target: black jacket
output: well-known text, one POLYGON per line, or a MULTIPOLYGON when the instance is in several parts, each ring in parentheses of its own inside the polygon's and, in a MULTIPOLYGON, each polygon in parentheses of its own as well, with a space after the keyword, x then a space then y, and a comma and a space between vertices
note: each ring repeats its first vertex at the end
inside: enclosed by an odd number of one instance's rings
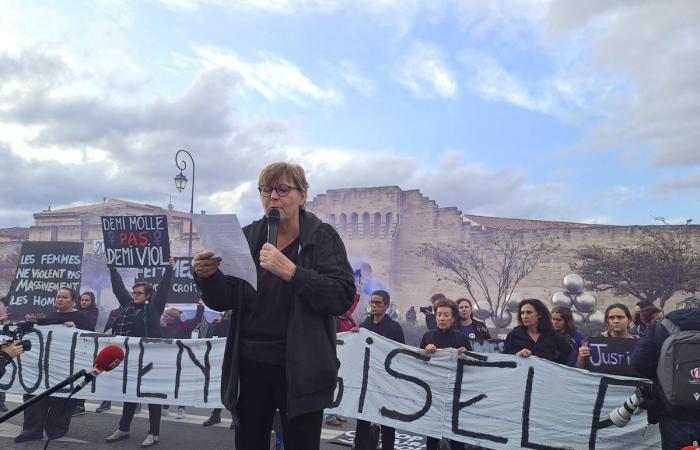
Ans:
POLYGON ((405 344, 404 334, 400 324, 392 319, 386 314, 379 323, 375 324, 373 321, 373 316, 369 315, 360 325, 360 326, 389 339, 393 340, 402 344, 405 344))
POLYGON ((85 309, 81 308, 77 309, 89 320, 90 324, 90 328, 87 330, 95 331, 98 315, 99 317, 99 311, 96 307, 87 308, 85 309))
MULTIPOLYGON (((667 403, 666 399, 657 381, 657 366, 662 345, 669 333, 660 322, 656 322, 647 327, 644 334, 638 341, 631 356, 630 364, 641 375, 654 381, 655 402, 649 412, 653 415, 675 416, 686 421, 691 420, 700 421, 700 410, 675 407, 667 403)), ((681 309, 670 312, 666 317, 679 327, 681 331, 690 330, 700 330, 700 309, 681 309)))
MULTIPOLYGON (((143 318, 143 312, 146 308, 136 305, 140 311, 135 318, 141 323, 134 324, 134 329, 130 335, 142 337, 161 337, 160 319, 164 311, 168 293, 172 284, 173 268, 167 265, 157 289, 153 290, 151 297, 148 301, 148 317, 143 318)), ((110 270, 112 289, 115 296, 122 307, 111 311, 112 326, 120 317, 113 317, 112 313, 124 314, 128 307, 134 307, 135 305, 129 292, 126 288, 120 275, 116 268, 111 267, 110 270)))
POLYGON ((542 333, 536 343, 532 339, 528 334, 525 328, 521 326, 517 326, 508 334, 504 343, 503 353, 514 354, 524 348, 529 349, 536 356, 561 364, 566 364, 571 350, 570 346, 561 334, 552 329, 545 333, 542 333))
POLYGON ((424 349, 429 344, 435 345, 438 349, 447 348, 454 348, 458 349, 462 347, 466 348, 467 350, 471 350, 471 345, 469 339, 461 332, 453 328, 446 330, 442 330, 438 328, 436 329, 427 331, 422 338, 419 346, 424 349))
MULTIPOLYGON (((344 313, 352 305, 355 292, 354 277, 343 242, 333 227, 325 223, 309 212, 300 209, 300 251, 298 255, 296 272, 290 281, 294 294, 290 313, 286 339, 287 407, 289 418, 328 407, 331 403, 336 384, 339 361, 336 355, 336 317, 344 313)), ((238 361, 240 321, 242 316, 243 297, 257 295, 251 286, 243 280, 225 275, 220 271, 205 279, 194 277, 201 291, 204 304, 217 311, 232 310, 232 320, 228 336, 222 370, 222 402, 231 412, 234 423, 238 423, 238 414, 235 408, 238 392, 238 361)), ((267 220, 265 217, 243 228, 257 270, 260 272, 258 254, 267 237, 267 220)))

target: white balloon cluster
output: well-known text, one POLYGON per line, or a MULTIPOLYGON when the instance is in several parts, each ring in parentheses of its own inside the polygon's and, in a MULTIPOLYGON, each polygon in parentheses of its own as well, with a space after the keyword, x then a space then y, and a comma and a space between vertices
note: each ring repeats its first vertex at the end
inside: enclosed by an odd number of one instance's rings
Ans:
POLYGON ((571 309, 575 322, 579 324, 590 323, 602 325, 604 322, 604 312, 596 310, 597 300, 591 292, 584 290, 584 281, 582 277, 575 273, 569 273, 563 277, 563 283, 564 291, 557 292, 553 295, 551 300, 553 306, 563 306, 571 309))

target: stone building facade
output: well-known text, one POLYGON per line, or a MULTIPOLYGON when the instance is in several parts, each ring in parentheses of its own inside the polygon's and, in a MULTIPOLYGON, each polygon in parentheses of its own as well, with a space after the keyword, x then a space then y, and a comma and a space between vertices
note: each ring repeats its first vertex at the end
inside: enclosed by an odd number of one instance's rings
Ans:
MULTIPOLYGON (((422 243, 458 243, 481 238, 497 230, 518 230, 527 239, 537 239, 537 233, 544 232, 557 240, 561 248, 544 258, 515 291, 524 297, 536 297, 548 301, 553 294, 561 290, 563 276, 570 272, 569 264, 573 262, 572 250, 589 244, 610 247, 624 246, 634 242, 648 226, 607 226, 575 223, 489 217, 466 214, 454 207, 442 207, 416 190, 403 190, 396 186, 339 189, 320 194, 307 203, 307 209, 335 227, 344 240, 353 268, 362 269, 365 282, 365 294, 376 288, 387 288, 402 314, 410 306, 426 305, 431 294, 441 292, 452 298, 467 296, 463 288, 448 281, 438 281, 437 270, 417 254, 422 243)), ((114 302, 108 282, 108 276, 100 250, 102 237, 100 215, 167 215, 172 255, 186 255, 190 234, 188 213, 120 200, 110 199, 101 203, 64 209, 40 211, 34 215, 35 224, 28 229, 0 229, 0 294, 8 291, 22 240, 38 240, 81 241, 85 243, 84 288, 95 290, 106 306, 114 302)), ((613 299, 606 293, 598 293, 598 309, 604 308, 613 299)), ((690 231, 695 244, 700 246, 700 226, 691 226, 690 231)), ((202 250, 198 236, 195 231, 192 235, 194 254, 202 250)), ((667 303, 671 309, 687 295, 679 294, 667 303)), ((632 305, 636 299, 621 299, 632 305)))

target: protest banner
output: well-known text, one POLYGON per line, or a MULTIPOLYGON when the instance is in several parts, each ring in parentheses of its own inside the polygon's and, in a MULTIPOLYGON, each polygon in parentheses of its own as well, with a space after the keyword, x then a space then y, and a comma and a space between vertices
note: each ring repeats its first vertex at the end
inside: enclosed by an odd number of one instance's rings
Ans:
MULTIPOLYGON (((603 427, 610 411, 622 405, 642 379, 599 374, 563 366, 535 357, 526 358, 500 354, 480 354, 486 361, 459 355, 451 348, 429 355, 419 349, 394 342, 363 329, 356 333, 338 334, 338 355, 341 363, 333 408, 325 411, 389 426, 422 436, 445 437, 491 449, 533 448, 540 449, 659 449, 661 444, 657 425, 647 425, 645 414, 634 416, 626 428, 603 427)), ((108 336, 56 326, 41 326, 24 337, 32 341, 32 350, 20 356, 0 381, 0 389, 19 394, 40 392, 78 370, 91 368, 96 354, 105 344, 116 343, 127 349, 124 363, 113 371, 102 374, 75 397, 96 400, 128 401, 213 408, 221 407, 219 395, 225 339, 174 340, 108 336)))
POLYGON ((104 250, 108 267, 154 267, 167 265, 170 254, 167 215, 154 215, 152 216, 102 216, 101 220, 104 240, 104 250))
POLYGON ((11 285, 8 306, 8 311, 11 320, 16 321, 46 318, 54 309, 54 301, 56 293, 60 288, 67 287, 80 291, 83 250, 83 243, 79 242, 35 241, 24 241, 22 245, 16 273, 11 285))
POLYGON ((631 376, 640 376, 630 365, 630 356, 635 347, 636 339, 612 337, 589 337, 588 343, 591 353, 586 362, 588 369, 595 372, 631 376))
POLYGON ((472 351, 476 352, 485 353, 502 353, 505 340, 503 339, 487 339, 485 340, 469 339, 472 351))
MULTIPOLYGON (((178 303, 196 303, 198 299, 198 290, 193 278, 191 258, 187 257, 176 257, 171 287, 167 297, 169 304, 178 303)), ((162 278, 165 271, 165 267, 155 267, 151 268, 142 268, 136 269, 135 279, 134 283, 139 282, 148 282, 154 285, 156 288, 162 278)))

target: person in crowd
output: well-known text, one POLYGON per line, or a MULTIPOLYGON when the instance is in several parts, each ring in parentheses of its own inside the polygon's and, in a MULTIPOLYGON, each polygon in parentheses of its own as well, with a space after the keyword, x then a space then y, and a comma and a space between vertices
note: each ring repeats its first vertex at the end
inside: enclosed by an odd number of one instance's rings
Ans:
POLYGON ((634 311, 634 323, 631 331, 633 335, 641 336, 644 334, 646 327, 641 319, 641 310, 649 306, 653 306, 652 302, 645 300, 640 300, 635 304, 634 311))
MULTIPOLYGON (((42 440, 45 432, 49 440, 54 440, 63 436, 68 432, 73 412, 77 403, 77 399, 71 399, 49 396, 24 410, 24 420, 21 433, 14 440, 18 443, 33 440, 42 440)), ((75 290, 66 287, 59 289, 56 293, 54 303, 56 310, 47 316, 47 323, 61 323, 67 327, 85 330, 89 329, 90 325, 89 319, 80 312, 74 308, 78 299, 75 290)), ((23 400, 26 402, 35 396, 25 393, 23 400)))
POLYGON ((571 310, 567 307, 563 306, 555 306, 551 312, 551 319, 554 330, 561 334, 569 345, 571 351, 565 365, 571 367, 575 367, 578 356, 579 349, 583 344, 584 336, 577 330, 571 310))
MULTIPOLYGON (((90 291, 85 291, 80 295, 78 309, 86 318, 90 325, 87 331, 95 331, 96 324, 98 319, 99 311, 97 307, 94 293, 90 291)), ((83 399, 78 399, 76 407, 73 413, 73 416, 78 416, 86 413, 84 405, 86 401, 83 399)))
MULTIPOLYGON (((606 308, 604 317, 607 328, 603 335, 605 337, 613 337, 633 339, 636 337, 630 332, 630 327, 632 323, 632 316, 629 310, 624 304, 619 303, 615 303, 610 305, 606 308)), ((576 367, 581 368, 586 368, 586 360, 591 354, 590 347, 583 345, 579 348, 578 357, 576 363, 576 367)))
MULTIPOLYGON (((9 301, 9 294, 8 294, 1 299, 0 300, 0 325, 3 325, 7 320, 9 315, 8 315, 6 307, 6 302, 9 301)), ((6 395, 5 391, 0 391, 0 412, 7 412, 8 410, 7 406, 5 405, 6 395)), ((0 366, 2 363, 0 360, 0 366)))
MULTIPOLYGON (((402 344, 405 344, 404 334, 400 324, 392 319, 387 313, 390 306, 390 296, 388 292, 384 290, 375 290, 371 295, 370 304, 372 309, 371 316, 367 317, 360 326, 387 338, 402 344)), ((358 420, 356 425, 355 440, 355 450, 374 450, 370 445, 370 431, 371 425, 369 421, 358 420)), ((380 430, 381 434, 382 450, 393 450, 395 441, 395 428, 384 425, 381 425, 380 430)), ((356 327, 354 331, 359 330, 356 327)))
POLYGON ((456 301, 458 308, 459 320, 455 322, 457 329, 470 339, 475 339, 481 341, 488 339, 492 339, 490 333, 484 322, 474 319, 473 316, 472 304, 470 300, 466 298, 460 298, 456 301))
MULTIPOLYGON (((192 333, 201 323, 204 312, 204 305, 200 297, 194 318, 183 321, 181 319, 182 311, 173 307, 165 309, 163 315, 163 321, 161 333, 163 338, 176 339, 192 339, 192 333)), ((181 419, 185 417, 186 406, 179 406, 176 417, 177 419, 181 419)), ((162 415, 167 415, 169 412, 169 405, 163 405, 162 415)))
MULTIPOLYGON (((458 315, 458 310, 457 305, 454 301, 443 296, 442 298, 437 298, 434 303, 433 309, 436 322, 436 328, 432 330, 428 330, 423 336, 419 346, 429 354, 435 353, 438 349, 451 348, 457 349, 458 353, 464 353, 471 349, 470 343, 467 337, 455 328, 455 322, 458 315)), ((431 437, 427 437, 426 444, 426 450, 438 450, 440 443, 440 439, 431 437)), ((451 450, 462 450, 466 447, 460 442, 450 440, 449 444, 451 450)))
POLYGON ((553 328, 549 311, 539 299, 530 298, 521 301, 518 308, 518 325, 508 334, 504 343, 503 353, 514 354, 523 357, 537 356, 561 364, 565 364, 569 357, 571 350, 568 344, 560 333, 556 332, 553 328))
POLYGON ((428 330, 433 330, 437 329, 437 326, 435 312, 435 305, 438 299, 446 298, 443 293, 436 293, 431 296, 430 301, 432 310, 428 311, 422 308, 421 307, 421 312, 423 312, 425 316, 425 320, 426 326, 428 330))
POLYGON ((355 292, 354 277, 342 240, 333 227, 323 222, 304 208, 309 187, 302 166, 288 163, 274 163, 264 168, 259 175, 259 188, 264 217, 243 228, 257 269, 257 291, 242 279, 224 275, 219 269, 222 259, 211 252, 200 253, 194 258, 195 279, 202 293, 205 304, 215 310, 234 310, 222 370, 222 399, 237 426, 235 435, 237 450, 255 450, 269 447, 273 416, 279 408, 283 422, 285 450, 310 450, 319 449, 323 410, 331 405, 337 378, 338 363, 336 355, 336 318, 352 305, 355 292), (277 211, 280 217, 276 246, 268 242, 268 218, 272 209, 277 211))
POLYGON ((414 306, 412 305, 411 305, 405 316, 406 322, 410 324, 415 326, 415 325, 417 321, 417 314, 414 306))
MULTIPOLYGON (((354 274, 356 290, 353 303, 349 309, 342 315, 338 316, 337 329, 339 333, 353 330, 357 326, 355 321, 352 317, 356 308, 360 301, 362 288, 362 277, 361 270, 354 270, 354 274)), ((346 419, 337 414, 326 414, 324 417, 324 422, 326 425, 339 427, 346 423, 346 419)))
MULTIPOLYGON (((156 291, 151 283, 145 282, 138 282, 133 285, 131 293, 127 290, 119 273, 116 268, 110 267, 112 290, 122 308, 118 310, 119 316, 114 318, 112 329, 112 335, 140 337, 161 337, 160 319, 163 313, 172 281, 173 271, 175 264, 174 258, 170 257, 168 266, 165 271, 156 291)), ((104 440, 108 443, 116 442, 130 437, 130 425, 137 408, 137 404, 130 402, 124 402, 121 418, 117 430, 104 440)), ((140 447, 148 447, 156 444, 159 440, 161 409, 161 404, 148 404, 150 429, 140 447)))
POLYGON ((90 291, 85 291, 80 295, 79 304, 78 310, 84 314, 88 318, 90 325, 89 331, 95 331, 98 317, 99 315, 99 310, 96 304, 95 294, 90 291))
MULTIPOLYGON (((641 375, 654 381, 653 401, 649 402, 645 401, 642 405, 647 408, 650 423, 654 423, 658 420, 663 450, 674 450, 692 445, 694 440, 700 443, 700 408, 687 408, 670 404, 657 378, 657 368, 663 343, 669 336, 669 330, 659 321, 649 323, 645 333, 637 343, 631 356, 630 365, 641 375), (647 407, 646 403, 652 404, 647 407)), ((700 330, 700 309, 691 309, 687 308, 675 310, 669 313, 667 317, 680 331, 700 330)))
POLYGON ((663 320, 664 316, 662 310, 652 305, 651 305, 642 309, 640 313, 640 319, 646 330, 652 323, 663 320))

